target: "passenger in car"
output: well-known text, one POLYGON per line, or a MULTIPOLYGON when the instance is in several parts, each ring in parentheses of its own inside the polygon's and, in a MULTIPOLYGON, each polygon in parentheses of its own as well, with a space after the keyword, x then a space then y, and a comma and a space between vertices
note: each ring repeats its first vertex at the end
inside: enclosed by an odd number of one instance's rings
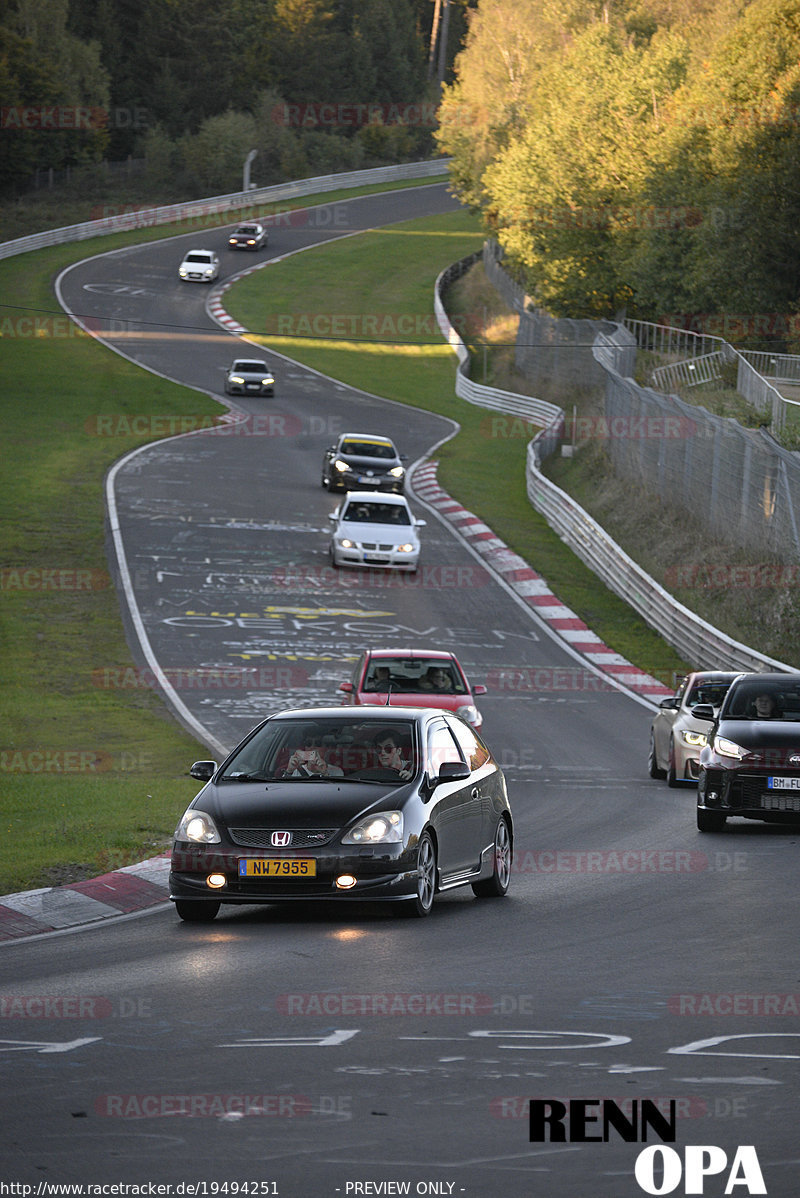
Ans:
POLYGON ((420 682, 420 690, 427 691, 434 691, 440 693, 452 693, 453 688, 451 676, 449 670, 445 667, 430 666, 423 677, 420 682))
POLYGON ((290 756, 284 771, 284 777, 335 776, 342 776, 343 770, 338 765, 332 764, 326 759, 324 742, 321 737, 310 734, 303 738, 302 747, 297 748, 290 756))

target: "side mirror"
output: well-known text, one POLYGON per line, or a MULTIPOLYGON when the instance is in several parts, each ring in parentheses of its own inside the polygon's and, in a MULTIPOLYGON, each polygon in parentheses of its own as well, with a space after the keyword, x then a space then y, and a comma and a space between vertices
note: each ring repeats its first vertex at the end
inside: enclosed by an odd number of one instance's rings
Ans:
POLYGON ((332 522, 336 522, 337 518, 337 511, 332 512, 328 514, 328 520, 332 522))
POLYGON ((474 696, 483 695, 487 693, 487 687, 482 684, 476 684, 472 686, 472 692, 474 696))
POLYGON ((712 722, 717 718, 712 704, 698 704, 691 708, 691 715, 699 720, 704 721, 712 722))
POLYGON ((662 700, 659 704, 659 709, 676 709, 678 705, 677 699, 673 695, 662 700))
POLYGON ((414 522, 417 527, 422 527, 426 525, 427 521, 424 519, 415 519, 414 522))
POLYGON ((438 782, 466 780, 470 777, 470 768, 465 762, 457 761, 455 762, 446 762, 441 765, 436 781, 438 782))
POLYGON ((347 694, 352 694, 354 689, 352 683, 348 682, 342 682, 337 689, 347 694))
POLYGON ((399 455, 399 460, 403 462, 408 460, 408 455, 404 453, 399 455))
POLYGON ((198 761, 193 764, 190 770, 190 775, 197 780, 203 781, 207 781, 211 779, 217 770, 218 766, 216 762, 212 760, 210 761, 198 761))

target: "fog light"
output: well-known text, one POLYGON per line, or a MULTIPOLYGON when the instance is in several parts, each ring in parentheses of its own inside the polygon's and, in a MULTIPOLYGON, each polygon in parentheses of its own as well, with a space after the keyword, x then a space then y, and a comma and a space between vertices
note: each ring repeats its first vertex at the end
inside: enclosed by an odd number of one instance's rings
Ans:
POLYGON ((224 874, 218 873, 212 873, 206 878, 206 883, 209 888, 216 889, 222 888, 226 886, 226 878, 224 874))
POLYGON ((335 883, 336 887, 342 889, 349 889, 355 886, 358 880, 352 875, 348 874, 344 874, 337 877, 335 883))

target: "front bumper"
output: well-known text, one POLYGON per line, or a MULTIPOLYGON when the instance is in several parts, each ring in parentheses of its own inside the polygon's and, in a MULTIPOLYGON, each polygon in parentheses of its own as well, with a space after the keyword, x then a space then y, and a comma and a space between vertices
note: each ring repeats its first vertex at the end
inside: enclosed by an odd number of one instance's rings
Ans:
POLYGON ((334 545, 333 552, 333 558, 335 566, 349 566, 383 570, 391 569, 406 572, 414 572, 418 569, 419 554, 399 553, 388 551, 372 550, 368 551, 358 548, 346 549, 334 545))
POLYGON ((798 789, 783 788, 770 785, 769 781, 775 777, 775 770, 744 768, 740 770, 732 770, 707 767, 701 770, 698 785, 698 808, 728 816, 735 816, 772 822, 800 822, 800 772, 781 769, 779 775, 781 779, 789 778, 798 783, 798 789))
POLYGON ((257 382, 240 384, 227 381, 226 386, 227 393, 233 395, 270 395, 274 394, 274 382, 266 385, 257 382))
POLYGON ((344 476, 332 470, 331 479, 336 489, 344 491, 368 489, 372 491, 400 494, 404 492, 405 478, 394 478, 390 476, 369 477, 352 474, 344 476))
POLYGON ((260 878, 238 876, 240 859, 283 856, 278 852, 249 853, 240 848, 206 852, 193 846, 174 847, 169 883, 169 898, 174 900, 194 899, 225 903, 251 904, 319 900, 407 899, 416 895, 417 873, 414 853, 399 845, 380 846, 360 855, 333 851, 329 853, 299 851, 285 858, 313 858, 316 863, 316 877, 260 878), (336 888, 335 879, 342 874, 352 874, 357 880, 355 886, 347 890, 336 888), (214 872, 225 874, 226 884, 223 888, 210 888, 205 879, 214 872))

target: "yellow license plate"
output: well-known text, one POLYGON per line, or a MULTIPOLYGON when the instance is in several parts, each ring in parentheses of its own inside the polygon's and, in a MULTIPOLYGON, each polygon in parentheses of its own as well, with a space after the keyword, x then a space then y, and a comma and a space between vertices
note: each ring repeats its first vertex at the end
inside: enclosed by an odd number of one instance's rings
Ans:
POLYGON ((288 858, 245 858, 239 860, 239 877, 271 877, 304 878, 316 876, 316 860, 312 859, 288 858))

